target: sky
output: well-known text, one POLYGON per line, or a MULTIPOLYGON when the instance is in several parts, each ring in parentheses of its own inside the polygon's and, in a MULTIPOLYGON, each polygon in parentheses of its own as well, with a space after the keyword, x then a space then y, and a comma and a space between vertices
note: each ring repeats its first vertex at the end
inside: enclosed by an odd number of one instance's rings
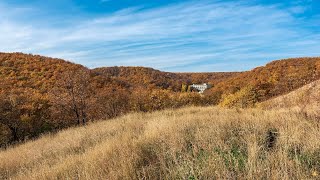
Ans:
POLYGON ((90 68, 109 66, 144 66, 171 72, 206 72, 239 71, 249 70, 257 66, 264 65, 273 60, 294 57, 309 57, 320 56, 320 0, 196 0, 192 1, 184 0, 46 0, 0 0, 0 52, 19 52, 44 55, 63 59, 84 65, 90 68))

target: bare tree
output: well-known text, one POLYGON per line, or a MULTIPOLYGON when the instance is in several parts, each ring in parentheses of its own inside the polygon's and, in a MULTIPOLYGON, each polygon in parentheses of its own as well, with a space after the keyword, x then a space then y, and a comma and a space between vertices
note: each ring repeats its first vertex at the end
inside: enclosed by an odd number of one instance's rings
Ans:
POLYGON ((88 112, 88 104, 89 100, 92 96, 92 89, 90 86, 90 74, 89 70, 82 68, 78 68, 73 70, 63 73, 57 82, 56 85, 51 92, 52 101, 56 111, 64 117, 66 117, 65 113, 71 113, 75 120, 78 125, 87 123, 88 119, 87 110, 88 112))
POLYGON ((98 111, 100 118, 112 118, 128 112, 130 108, 129 107, 129 97, 128 92, 122 89, 112 88, 104 88, 97 94, 96 99, 96 105, 95 107, 98 111))

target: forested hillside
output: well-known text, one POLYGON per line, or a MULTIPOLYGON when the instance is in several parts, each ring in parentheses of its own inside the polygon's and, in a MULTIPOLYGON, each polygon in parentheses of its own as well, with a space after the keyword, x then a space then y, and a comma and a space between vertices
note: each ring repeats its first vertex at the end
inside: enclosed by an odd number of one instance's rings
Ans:
MULTIPOLYGON (((6 84, 12 87, 17 88, 30 88, 37 89, 41 91, 46 91, 53 87, 58 78, 58 76, 67 71, 71 71, 72 69, 85 68, 80 65, 75 64, 59 59, 49 58, 36 55, 28 55, 20 53, 12 53, 14 54, 6 53, 0 53, 0 71, 1 83, 6 84)), ((3 84, 0 88, 3 89, 3 84)))
POLYGON ((264 66, 246 72, 206 73, 178 73, 162 72, 151 68, 137 67, 109 67, 93 69, 59 59, 20 53, 0 53, 0 146, 10 143, 36 137, 45 132, 56 131, 70 126, 86 124, 87 122, 102 119, 108 119, 131 112, 148 112, 170 108, 176 108, 193 105, 198 106, 219 105, 230 107, 248 107, 253 106, 257 103, 289 92, 319 78, 320 74, 320 58, 300 58, 275 61, 264 66), (203 95, 193 91, 187 86, 194 83, 204 83, 208 82, 214 86, 203 95))
POLYGON ((183 84, 202 83, 206 83, 215 84, 222 81, 231 78, 241 73, 239 72, 220 72, 214 73, 216 72, 208 73, 176 73, 164 72, 150 68, 142 67, 106 67, 102 68, 99 68, 92 70, 104 76, 109 77, 123 81, 129 83, 134 87, 138 87, 141 86, 149 88, 157 88, 171 90, 177 92, 181 91, 181 85, 183 84))
POLYGON ((320 58, 296 58, 274 61, 264 66, 256 68, 250 71, 245 72, 220 83, 206 93, 221 94, 221 105, 230 107, 237 106, 245 107, 254 105, 257 102, 261 102, 277 96, 282 95, 301 87, 320 78, 320 58))

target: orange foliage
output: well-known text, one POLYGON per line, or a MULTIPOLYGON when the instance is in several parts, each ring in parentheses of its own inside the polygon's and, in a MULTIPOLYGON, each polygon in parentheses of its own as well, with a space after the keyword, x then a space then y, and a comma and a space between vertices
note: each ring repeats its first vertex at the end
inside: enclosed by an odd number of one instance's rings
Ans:
POLYGON ((211 89, 207 93, 227 94, 231 94, 235 93, 241 89, 249 87, 253 88, 258 94, 257 101, 263 101, 275 96, 283 95, 304 85, 314 81, 320 78, 320 58, 294 58, 282 60, 274 61, 270 63, 265 66, 256 68, 250 71, 244 72, 225 81, 221 82, 217 84, 211 89))
POLYGON ((162 72, 151 68, 137 67, 111 67, 92 69, 59 59, 19 53, 0 53, 0 112, 0 144, 6 139, 2 132, 12 132, 8 140, 18 141, 30 137, 35 137, 44 132, 56 130, 74 125, 84 124, 88 121, 111 118, 133 111, 147 112, 169 108, 176 108, 191 105, 203 106, 220 104, 224 106, 229 106, 251 107, 257 102, 263 101, 275 96, 284 94, 320 78, 320 58, 299 58, 276 61, 270 63, 263 67, 259 67, 247 72, 201 73, 176 73, 162 72), (187 89, 191 83, 208 83, 214 86, 205 92, 204 96, 187 89))

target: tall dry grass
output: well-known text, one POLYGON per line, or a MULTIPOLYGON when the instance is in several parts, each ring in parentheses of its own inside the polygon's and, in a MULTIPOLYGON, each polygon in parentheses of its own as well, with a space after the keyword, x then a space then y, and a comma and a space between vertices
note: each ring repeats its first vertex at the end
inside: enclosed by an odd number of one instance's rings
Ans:
POLYGON ((320 80, 317 80, 302 87, 285 95, 280 96, 261 103, 258 106, 264 109, 284 109, 296 111, 300 111, 300 113, 304 113, 307 115, 312 116, 316 116, 320 114, 320 80))
POLYGON ((143 114, 132 114, 109 121, 99 122, 83 127, 68 129, 54 135, 47 135, 37 140, 0 151, 0 179, 122 179, 315 179, 320 178, 320 120, 308 118, 295 111, 280 110, 238 109, 223 109, 216 107, 200 108, 194 107, 175 110, 168 110, 143 114))

